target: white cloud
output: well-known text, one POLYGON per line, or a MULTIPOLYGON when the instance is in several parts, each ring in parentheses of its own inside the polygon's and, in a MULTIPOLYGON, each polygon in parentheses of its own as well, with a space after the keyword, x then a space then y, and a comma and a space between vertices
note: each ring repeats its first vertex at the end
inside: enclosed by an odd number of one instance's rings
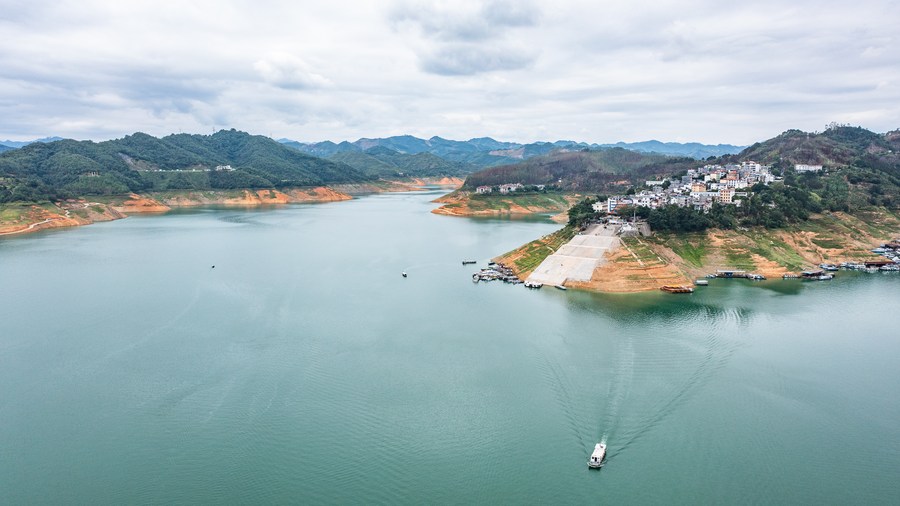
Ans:
POLYGON ((265 81, 275 86, 288 89, 305 89, 327 87, 332 83, 326 78, 312 71, 304 61, 292 55, 284 53, 278 53, 254 63, 254 67, 265 81))

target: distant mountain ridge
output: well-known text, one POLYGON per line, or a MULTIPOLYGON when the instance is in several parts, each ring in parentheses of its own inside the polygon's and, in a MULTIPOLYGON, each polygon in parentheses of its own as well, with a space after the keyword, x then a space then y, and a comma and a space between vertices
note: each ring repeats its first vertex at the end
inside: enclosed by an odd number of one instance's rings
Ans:
POLYGON ((387 179, 398 178, 455 177, 464 177, 474 171, 475 167, 466 163, 449 161, 436 155, 426 152, 421 152, 414 154, 405 154, 384 146, 375 146, 365 151, 340 151, 327 158, 335 162, 347 164, 368 176, 387 179))
POLYGON ((303 143, 287 139, 279 139, 283 144, 313 155, 328 158, 338 153, 351 152, 363 152, 375 147, 385 147, 403 154, 416 154, 426 152, 451 161, 466 163, 479 167, 487 167, 507 164, 560 150, 566 151, 617 147, 639 152, 660 154, 674 156, 685 156, 698 159, 739 153, 745 147, 727 144, 709 145, 698 143, 666 143, 654 140, 645 142, 629 143, 601 144, 562 140, 551 142, 538 142, 526 144, 498 141, 489 137, 475 138, 465 141, 450 140, 435 136, 427 140, 408 135, 383 138, 362 138, 354 142, 345 141, 338 143, 327 141, 312 143, 303 143))
POLYGON ((60 137, 52 136, 54 137, 46 137, 29 141, 16 141, 8 140, 0 141, 0 152, 4 151, 3 147, 11 148, 14 149, 23 147, 33 143, 39 142, 46 143, 62 140, 64 139, 60 137))

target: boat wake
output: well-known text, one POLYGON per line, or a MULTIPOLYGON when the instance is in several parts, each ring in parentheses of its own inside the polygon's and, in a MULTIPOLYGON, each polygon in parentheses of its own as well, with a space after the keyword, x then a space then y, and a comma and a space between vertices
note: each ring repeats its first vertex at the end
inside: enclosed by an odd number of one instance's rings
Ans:
MULTIPOLYGON (((612 395, 610 402, 609 424, 617 442, 621 441, 607 457, 608 461, 614 459, 649 434, 669 416, 678 410, 710 380, 716 372, 725 366, 741 344, 737 341, 725 338, 729 333, 726 329, 741 325, 746 317, 739 309, 720 311, 715 308, 707 308, 702 324, 707 330, 701 343, 693 343, 673 340, 669 342, 679 349, 670 351, 674 360, 661 363, 667 367, 671 365, 680 369, 693 358, 700 358, 685 379, 677 382, 675 388, 664 395, 658 396, 656 401, 645 410, 638 411, 633 418, 634 423, 620 434, 614 433, 618 423, 623 421, 624 416, 618 416, 619 402, 612 395)), ((655 357, 647 357, 647 363, 640 364, 643 376, 650 377, 654 364, 648 363, 655 357)), ((653 376, 659 375, 666 376, 667 370, 653 372, 653 376)), ((617 378, 613 384, 620 382, 617 378)))
POLYGON ((568 422, 570 432, 574 437, 580 447, 589 447, 584 436, 585 431, 578 421, 583 419, 577 412, 571 394, 572 388, 564 372, 558 363, 548 355, 543 354, 544 361, 541 368, 545 379, 555 394, 557 404, 568 422))
POLYGON ((607 393, 607 403, 602 415, 602 420, 600 441, 605 444, 609 438, 615 434, 620 419, 619 412, 623 403, 628 397, 633 383, 635 355, 633 338, 627 334, 623 339, 618 341, 619 347, 618 359, 612 373, 607 393))

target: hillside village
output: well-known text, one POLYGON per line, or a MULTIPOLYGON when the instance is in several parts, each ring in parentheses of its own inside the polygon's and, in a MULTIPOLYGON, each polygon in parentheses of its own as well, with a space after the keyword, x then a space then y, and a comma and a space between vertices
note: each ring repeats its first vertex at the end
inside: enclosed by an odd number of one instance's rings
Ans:
MULTIPOLYGON (((688 170, 686 175, 665 180, 646 181, 646 186, 650 188, 630 195, 610 196, 607 200, 593 204, 593 209, 597 212, 616 214, 619 209, 629 206, 655 209, 669 205, 675 205, 681 207, 691 207, 699 211, 708 212, 714 203, 740 206, 741 199, 749 197, 752 193, 751 188, 757 184, 767 185, 783 179, 774 175, 769 167, 753 161, 745 161, 739 164, 719 165, 706 165, 702 167, 688 170)), ((794 166, 797 172, 816 172, 824 169, 821 165, 798 165, 794 166)))

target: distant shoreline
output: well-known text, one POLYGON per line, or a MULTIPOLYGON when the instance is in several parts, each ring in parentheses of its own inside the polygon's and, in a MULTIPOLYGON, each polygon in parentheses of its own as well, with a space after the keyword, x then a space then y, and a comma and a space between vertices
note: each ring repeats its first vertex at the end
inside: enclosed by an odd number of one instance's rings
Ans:
POLYGON ((165 213, 173 209, 215 205, 241 207, 255 207, 304 203, 320 203, 346 201, 359 196, 378 193, 422 191, 425 186, 434 185, 457 187, 463 182, 455 178, 423 178, 409 181, 392 181, 283 189, 197 190, 187 191, 155 192, 144 194, 132 194, 116 197, 102 197, 74 199, 51 203, 21 203, 10 206, 0 206, 0 211, 7 210, 18 215, 16 222, 7 224, 0 223, 0 237, 26 234, 48 229, 73 227, 121 219, 133 214, 165 213))

